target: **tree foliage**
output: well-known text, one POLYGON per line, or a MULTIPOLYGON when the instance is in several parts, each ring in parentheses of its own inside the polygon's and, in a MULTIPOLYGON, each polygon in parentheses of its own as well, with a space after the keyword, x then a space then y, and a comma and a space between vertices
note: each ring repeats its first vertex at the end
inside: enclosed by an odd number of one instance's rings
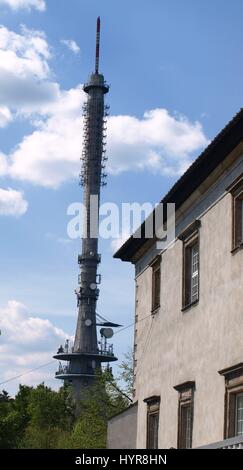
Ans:
MULTIPOLYGON (((59 391, 54 391, 43 383, 35 388, 21 385, 15 399, 11 398, 5 390, 0 393, 0 449, 14 448, 37 449, 67 448, 78 449, 106 448, 107 425, 109 418, 123 410, 129 406, 129 399, 120 390, 111 373, 108 371, 101 374, 97 372, 96 381, 84 391, 80 404, 79 413, 75 415, 75 410, 69 386, 62 386, 59 391)), ((123 372, 121 376, 123 388, 128 395, 132 392, 132 388, 130 375, 131 371, 130 362, 126 362, 126 357, 121 366, 123 372)), ((131 355, 127 355, 127 360, 130 361, 131 355)))
POLYGON ((122 362, 119 367, 120 370, 120 374, 118 375, 118 379, 121 384, 121 387, 124 393, 125 393, 132 399, 133 395, 134 381, 134 353, 132 349, 129 349, 127 353, 124 354, 124 358, 122 362))
POLYGON ((93 385, 86 390, 80 404, 80 414, 69 440, 69 448, 80 448, 84 449, 101 448, 106 448, 107 422, 115 414, 125 409, 128 405, 128 401, 118 390, 114 379, 110 373, 106 372, 101 375, 98 375, 93 385))

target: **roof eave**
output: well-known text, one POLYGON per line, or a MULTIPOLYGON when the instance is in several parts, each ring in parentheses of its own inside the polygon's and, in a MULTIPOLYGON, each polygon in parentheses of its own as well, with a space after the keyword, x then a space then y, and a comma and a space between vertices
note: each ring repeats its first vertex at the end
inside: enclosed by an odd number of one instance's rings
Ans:
MULTIPOLYGON (((176 204, 176 209, 178 209, 183 203, 195 190, 229 154, 243 139, 243 108, 235 115, 235 116, 215 138, 174 185, 160 202, 165 204, 171 202, 176 204)), ((138 239, 131 236, 117 251, 113 256, 116 259, 120 259, 123 261, 131 262, 138 250, 146 243, 147 239, 144 237, 138 239)), ((144 223, 140 227, 144 228, 144 223)))

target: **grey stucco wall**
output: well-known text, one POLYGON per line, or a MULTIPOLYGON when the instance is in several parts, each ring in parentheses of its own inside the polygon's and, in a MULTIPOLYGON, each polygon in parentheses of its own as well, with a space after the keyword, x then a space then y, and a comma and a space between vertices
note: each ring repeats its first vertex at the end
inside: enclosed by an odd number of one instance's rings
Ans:
MULTIPOLYGON (((243 172, 243 155, 241 155, 233 165, 229 167, 226 171, 219 175, 215 183, 197 199, 196 202, 190 205, 189 209, 183 209, 183 206, 176 214, 176 220, 175 235, 176 237, 194 220, 198 218, 200 219, 205 212, 221 198, 226 194, 226 189, 237 177, 237 176, 243 172)), ((135 266, 135 274, 137 275, 145 269, 151 261, 158 253, 158 251, 155 244, 147 251, 145 255, 138 260, 135 266)), ((198 188, 198 192, 200 195, 200 191, 198 188)))
POLYGON ((137 404, 134 404, 122 413, 114 417, 110 420, 108 424, 107 445, 107 449, 132 449, 136 448, 137 422, 137 404))
POLYGON ((136 270, 137 295, 136 312, 138 321, 136 327, 135 341, 137 345, 135 374, 136 400, 138 400, 138 419, 137 448, 146 448, 146 406, 143 399, 155 395, 161 395, 159 434, 159 448, 177 447, 177 430, 178 394, 173 387, 187 381, 196 381, 194 404, 193 448, 222 440, 224 424, 224 399, 225 389, 224 378, 218 374, 219 370, 243 361, 243 250, 232 255, 232 204, 231 195, 225 192, 225 188, 243 170, 241 157, 233 168, 225 173, 208 193, 208 198, 204 197, 179 220, 179 226, 187 225, 197 217, 201 219, 200 238, 200 299, 198 304, 185 312, 181 312, 182 302, 182 242, 177 239, 172 247, 162 254, 161 269, 161 308, 155 316, 144 319, 151 313, 152 269, 147 265, 149 258, 148 254, 137 263, 136 270))

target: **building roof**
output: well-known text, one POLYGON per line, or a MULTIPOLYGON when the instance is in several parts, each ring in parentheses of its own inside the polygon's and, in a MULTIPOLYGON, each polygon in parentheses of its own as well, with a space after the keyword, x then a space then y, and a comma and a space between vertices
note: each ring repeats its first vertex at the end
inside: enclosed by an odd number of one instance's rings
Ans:
MULTIPOLYGON (((173 203, 176 205, 176 211, 181 206, 196 189, 229 154, 241 141, 243 138, 243 108, 238 112, 235 116, 223 129, 200 155, 180 178, 163 198, 160 202, 164 204, 173 203)), ((141 226, 141 238, 133 238, 133 235, 126 241, 114 255, 114 258, 120 259, 123 261, 130 261, 136 252, 145 244, 147 240, 145 237, 145 222, 141 226)))
POLYGON ((116 413, 108 419, 108 421, 112 421, 115 417, 116 418, 121 415, 126 413, 127 411, 132 409, 134 407, 138 405, 138 401, 133 402, 131 405, 130 405, 124 409, 119 412, 116 413))

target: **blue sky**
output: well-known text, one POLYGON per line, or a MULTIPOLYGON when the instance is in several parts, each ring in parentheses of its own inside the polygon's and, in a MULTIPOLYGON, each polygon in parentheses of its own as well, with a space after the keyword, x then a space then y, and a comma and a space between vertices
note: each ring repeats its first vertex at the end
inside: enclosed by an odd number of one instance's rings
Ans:
MULTIPOLYGON (((80 242, 68 240, 66 230, 68 219, 66 212, 70 203, 82 200, 82 191, 78 184, 82 132, 81 107, 84 98, 81 87, 94 67, 95 25, 97 15, 101 16, 102 26, 101 69, 111 87, 107 100, 111 107, 111 115, 108 125, 108 185, 102 194, 102 201, 123 202, 157 202, 207 144, 241 107, 243 99, 243 34, 242 25, 243 5, 241 0, 226 2, 219 0, 136 0, 130 1, 90 0, 0 0, 0 190, 0 227, 1 233, 0 256, 0 325, 2 332, 0 339, 0 382, 47 362, 65 336, 74 334, 76 319, 76 300, 74 294, 78 273, 77 256, 80 250, 80 242)), ((100 242, 102 282, 98 310, 100 314, 124 325, 132 323, 134 316, 133 267, 112 259, 112 248, 110 240, 100 242)), ((25 377, 20 381, 34 385, 45 379, 50 386, 55 386, 54 376, 55 364, 25 377)), ((132 342, 133 327, 114 337, 115 350, 120 360, 132 342)), ((13 394, 18 385, 17 381, 4 385, 13 394)))

